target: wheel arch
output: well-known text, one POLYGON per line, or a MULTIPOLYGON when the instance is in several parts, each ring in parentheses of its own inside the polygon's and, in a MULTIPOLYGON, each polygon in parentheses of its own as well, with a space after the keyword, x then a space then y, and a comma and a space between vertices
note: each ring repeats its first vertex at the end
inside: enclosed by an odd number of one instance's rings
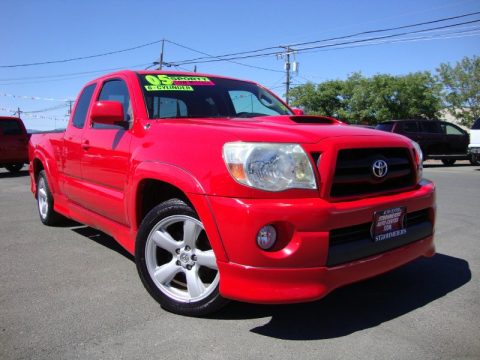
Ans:
POLYGON ((37 157, 33 159, 32 164, 32 172, 34 183, 36 184, 38 180, 39 173, 43 170, 45 170, 45 168, 41 160, 37 157))
POLYGON ((129 206, 133 220, 131 225, 137 233, 142 221, 149 211, 159 204, 170 199, 177 198, 183 201, 192 207, 202 222, 204 226, 212 246, 216 254, 217 260, 226 261, 227 257, 209 201, 202 186, 199 182, 192 174, 177 166, 169 164, 153 162, 143 163, 136 167, 133 177, 133 190, 129 206))
POLYGON ((58 193, 57 181, 52 181, 53 177, 58 175, 58 172, 56 170, 56 166, 51 164, 52 161, 49 161, 49 158, 44 156, 40 151, 36 151, 31 161, 32 165, 32 191, 36 197, 36 185, 38 181, 39 173, 44 169, 52 193, 58 193))

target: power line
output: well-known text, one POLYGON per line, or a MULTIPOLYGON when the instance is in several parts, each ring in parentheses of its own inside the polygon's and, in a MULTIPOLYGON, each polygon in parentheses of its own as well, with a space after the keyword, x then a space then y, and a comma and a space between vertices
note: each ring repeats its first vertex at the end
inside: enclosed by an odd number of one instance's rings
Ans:
POLYGON ((131 51, 160 43, 163 40, 154 41, 129 48, 119 50, 111 51, 99 54, 85 56, 66 59, 46 61, 42 62, 28 63, 24 64, 4 65, 0 65, 0 68, 7 68, 24 67, 51 64, 63 63, 75 61, 88 59, 106 56, 126 52, 131 51))
POLYGON ((111 68, 96 70, 80 72, 60 74, 54 75, 50 75, 30 76, 26 77, 8 78, 0 78, 0 81, 4 81, 27 80, 48 79, 55 78, 68 77, 72 76, 92 74, 102 72, 112 71, 124 69, 126 68, 143 67, 151 63, 142 63, 144 64, 139 64, 120 67, 111 68))
MULTIPOLYGON (((480 12, 474 12, 461 15, 439 19, 407 25, 396 27, 382 29, 372 30, 365 31, 347 35, 319 40, 305 42, 295 43, 287 46, 294 47, 329 41, 340 40, 355 37, 362 35, 385 32, 420 26, 436 23, 448 21, 461 18, 468 17, 480 14, 480 12)), ((269 50, 277 48, 283 48, 281 45, 276 47, 270 47, 262 49, 234 53, 216 56, 216 58, 220 58, 230 56, 241 55, 258 52, 269 50)), ((197 60, 206 59, 206 57, 194 59, 192 60, 197 60)), ((271 53, 264 55, 273 55, 271 53)))
POLYGON ((0 96, 5 97, 17 98, 21 99, 32 100, 51 101, 62 102, 69 101, 69 99, 65 99, 49 98, 34 96, 16 95, 5 93, 0 93, 0 96))
POLYGON ((23 113, 27 114, 31 114, 47 112, 62 109, 67 107, 70 105, 67 103, 60 105, 57 106, 44 109, 38 110, 27 111, 23 111, 23 113))
MULTIPOLYGON (((391 31, 414 27, 448 21, 480 14, 480 12, 474 12, 461 15, 412 24, 396 27, 372 30, 365 31, 347 35, 319 40, 290 44, 289 47, 294 47, 329 41, 339 40, 370 34, 391 31)), ((213 57, 218 59, 228 57, 239 56, 239 58, 246 58, 239 55, 245 55, 277 49, 281 50, 285 47, 279 46, 273 46, 260 49, 252 50, 232 53, 221 55, 213 56, 206 54, 208 56, 185 60, 177 61, 175 62, 179 64, 199 63, 202 60, 208 59, 213 57)), ((276 53, 275 51, 274 53, 258 54, 258 56, 268 56, 276 53)), ((250 57, 256 57, 255 55, 250 57)), ((230 61, 228 59, 224 61, 230 61)))
MULTIPOLYGON (((479 12, 472 13, 446 18, 425 22, 418 23, 392 28, 372 30, 352 34, 343 36, 313 41, 290 44, 289 47, 295 47, 305 45, 349 38, 367 34, 397 30, 404 28, 415 27, 428 24, 441 22, 464 17, 480 14, 479 12)), ((215 56, 216 59, 221 59, 228 57, 225 61, 229 61, 231 59, 236 59, 268 56, 276 54, 278 52, 272 52, 253 55, 255 53, 273 49, 282 49, 282 46, 276 46, 261 49, 239 52, 215 56), (251 56, 243 56, 233 57, 239 55, 247 55, 252 54, 251 56)), ((209 62, 211 61, 200 61, 202 60, 210 58, 214 56, 209 56, 205 57, 179 61, 175 62, 181 64, 200 63, 209 62)))
POLYGON ((472 30, 433 35, 425 36, 420 36, 408 38, 393 39, 385 40, 373 41, 369 41, 364 43, 347 45, 345 46, 337 46, 333 48, 319 49, 315 51, 308 50, 304 52, 313 53, 320 52, 340 50, 349 49, 357 47, 374 46, 374 45, 391 44, 411 42, 426 41, 434 40, 451 39, 468 37, 480 35, 480 27, 472 30))
POLYGON ((339 43, 330 44, 314 46, 310 47, 306 47, 296 50, 299 52, 306 52, 312 49, 319 49, 331 47, 335 47, 344 45, 362 43, 370 41, 386 39, 402 36, 414 34, 422 33, 434 30, 445 29, 459 26, 469 24, 476 23, 480 22, 480 18, 479 20, 474 20, 466 22, 448 25, 426 29, 407 32, 376 37, 364 39, 360 39, 356 40, 339 43))
MULTIPOLYGON (((58 121, 69 121, 66 119, 64 119, 52 116, 48 116, 32 114, 28 114, 24 117, 27 118, 42 119, 58 121)), ((0 107, 0 111, 2 111, 10 113, 15 115, 16 114, 20 113, 19 115, 27 113, 25 112, 20 110, 20 108, 14 109, 0 107)))
MULTIPOLYGON (((200 51, 184 45, 168 40, 165 40, 168 42, 179 47, 207 56, 207 58, 221 58, 214 55, 211 55, 207 53, 200 51)), ((262 67, 251 65, 229 60, 227 60, 228 62, 247 67, 252 68, 268 71, 275 72, 283 73, 283 71, 262 67)), ((280 48, 278 47, 272 47, 269 49, 280 48)), ((260 50, 255 50, 255 52, 262 51, 260 50)))
POLYGON ((330 41, 347 39, 348 38, 377 33, 387 32, 392 31, 421 26, 453 20, 472 16, 480 14, 480 11, 451 17, 439 19, 418 23, 389 28, 365 31, 343 36, 326 39, 306 42, 293 44, 289 46, 300 46, 313 44, 323 42, 330 41))
MULTIPOLYGON (((157 44, 163 41, 167 41, 172 44, 206 56, 190 59, 168 63, 172 66, 183 69, 181 65, 227 61, 240 65, 263 70, 278 72, 284 71, 265 68, 252 65, 239 63, 233 60, 251 58, 264 57, 278 54, 286 46, 273 46, 252 50, 219 55, 215 56, 166 39, 163 39, 128 48, 99 54, 66 59, 32 63, 11 65, 0 65, 0 68, 7 68, 31 66, 46 64, 62 63, 72 61, 87 59, 121 53, 157 44), (271 50, 280 50, 278 51, 269 51, 271 50)), ((308 52, 312 50, 332 48, 331 50, 337 49, 348 48, 346 45, 361 46, 355 44, 367 43, 377 40, 381 40, 440 29, 445 29, 473 23, 479 22, 480 20, 476 20, 420 30, 369 38, 309 47, 304 47, 307 45, 323 43, 329 41, 334 41, 357 37, 363 35, 385 32, 415 27, 458 19, 480 14, 480 12, 473 12, 471 13, 439 19, 407 25, 389 28, 365 31, 347 35, 325 39, 298 43, 287 45, 290 47, 296 47, 303 46, 299 49, 292 49, 298 52, 308 52)), ((123 68, 115 68, 86 72, 82 72, 49 76, 43 76, 23 78, 0 79, 0 81, 23 80, 39 79, 43 78, 48 79, 54 78, 61 81, 63 77, 90 74, 114 70, 118 70, 123 68)), ((406 40, 398 39, 391 42, 408 41, 406 40)), ((149 64, 142 64, 137 66, 143 67, 149 64)), ((4 83, 0 85, 9 85, 14 83, 4 83)), ((448 33, 441 36, 446 37, 448 33)))
MULTIPOLYGON (((425 29, 406 32, 362 39, 347 41, 338 43, 334 43, 309 47, 297 48, 293 49, 298 53, 303 52, 314 49, 318 49, 341 46, 351 44, 361 43, 369 41, 378 40, 402 36, 430 31, 434 30, 451 28, 456 27, 463 25, 469 24, 476 23, 480 22, 480 20, 474 20, 470 21, 436 27, 425 29)), ((252 58, 264 57, 278 54, 278 52, 269 52, 267 53, 257 54, 253 54, 241 56, 222 57, 220 56, 215 59, 204 60, 200 61, 191 61, 187 60, 178 62, 177 63, 184 65, 198 63, 207 63, 232 60, 252 58)), ((319 40, 314 42, 316 43, 323 42, 327 40, 319 40)), ((291 47, 296 46, 295 44, 293 45, 288 45, 291 47)))

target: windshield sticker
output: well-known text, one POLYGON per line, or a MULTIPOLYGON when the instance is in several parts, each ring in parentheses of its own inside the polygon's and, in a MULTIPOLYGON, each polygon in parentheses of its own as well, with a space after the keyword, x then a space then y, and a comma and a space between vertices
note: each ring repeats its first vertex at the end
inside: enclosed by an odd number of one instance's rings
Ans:
POLYGON ((212 86, 216 85, 207 77, 197 76, 184 76, 162 75, 146 75, 145 80, 150 84, 144 86, 147 91, 194 91, 193 86, 212 86))

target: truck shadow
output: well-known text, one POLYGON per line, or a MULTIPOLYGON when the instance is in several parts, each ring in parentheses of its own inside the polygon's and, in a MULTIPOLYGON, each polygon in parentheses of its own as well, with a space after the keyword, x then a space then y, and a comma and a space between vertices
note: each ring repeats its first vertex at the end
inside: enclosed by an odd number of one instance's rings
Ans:
POLYGON ((441 163, 435 163, 425 164, 424 162, 423 167, 426 168, 455 168, 468 167, 472 167, 473 165, 468 162, 464 162, 466 163, 456 163, 452 165, 445 165, 441 163))
POLYGON ((446 255, 439 254, 429 259, 419 259, 403 267, 378 277, 338 289, 323 299, 312 303, 289 305, 255 305, 234 302, 212 317, 218 319, 241 319, 270 317, 269 322, 250 330, 254 333, 279 339, 294 340, 312 340, 338 338, 373 327, 411 312, 428 304, 463 286, 471 280, 471 272, 467 261, 446 255))
POLYGON ((116 252, 130 260, 134 262, 134 257, 127 251, 121 246, 117 243, 115 239, 108 235, 100 231, 90 227, 76 223, 72 221, 70 226, 74 226, 76 224, 81 225, 78 227, 73 227, 71 230, 78 234, 88 238, 93 241, 110 249, 116 252))
POLYGON ((18 171, 20 172, 13 173, 6 171, 8 172, 0 172, 0 179, 5 178, 13 178, 29 176, 29 173, 27 169, 23 170, 18 171))
MULTIPOLYGON (((420 308, 444 296, 468 283, 472 277, 468 261, 443 254, 437 254, 432 258, 422 258, 381 276, 337 289, 323 299, 312 303, 284 305, 263 305, 232 302, 220 311, 208 317, 212 319, 221 320, 237 320, 270 318, 266 324, 251 329, 252 333, 275 338, 289 340, 312 340, 337 338, 374 327, 420 308)), ((116 252, 133 262, 134 258, 111 237, 98 230, 71 221, 72 231, 116 252)))

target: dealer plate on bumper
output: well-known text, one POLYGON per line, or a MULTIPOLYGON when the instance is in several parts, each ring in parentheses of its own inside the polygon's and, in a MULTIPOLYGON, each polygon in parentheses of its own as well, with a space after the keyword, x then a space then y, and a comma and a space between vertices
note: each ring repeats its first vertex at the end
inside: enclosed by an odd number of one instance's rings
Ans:
POLYGON ((376 242, 390 239, 406 234, 405 223, 404 221, 407 211, 406 207, 397 207, 389 209, 375 212, 371 230, 372 239, 376 242))

